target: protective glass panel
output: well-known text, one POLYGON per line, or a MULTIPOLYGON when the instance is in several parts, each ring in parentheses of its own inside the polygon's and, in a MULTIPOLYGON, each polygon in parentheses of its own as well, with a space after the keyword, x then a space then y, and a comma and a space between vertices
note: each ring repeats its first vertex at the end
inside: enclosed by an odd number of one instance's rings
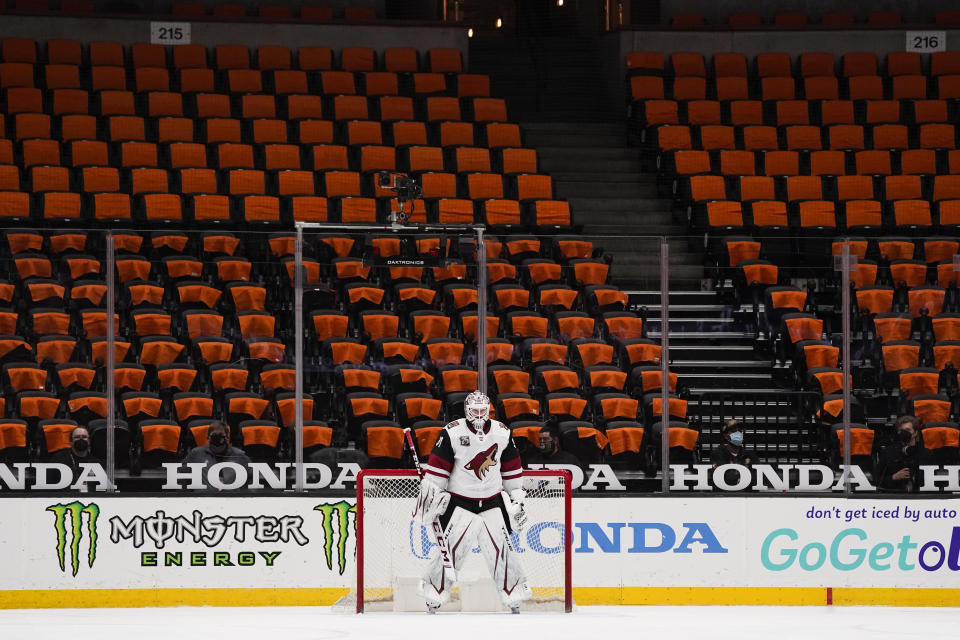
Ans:
MULTIPOLYGON (((231 491, 293 488, 292 420, 285 420, 284 399, 294 391, 292 307, 293 288, 284 261, 292 258, 292 234, 208 230, 203 232, 170 229, 154 231, 113 231, 115 337, 94 348, 94 353, 114 354, 112 383, 117 424, 129 433, 129 443, 117 445, 117 483, 120 491, 231 491)), ((205 201, 199 196, 193 199, 194 215, 215 215, 222 203, 205 201)), ((144 202, 145 207, 157 206, 156 216, 166 212, 162 202, 144 202)))
MULTIPOLYGON (((94 361, 89 354, 96 339, 103 340, 104 331, 84 331, 84 318, 102 319, 107 296, 104 233, 69 228, 69 221, 79 216, 80 201, 71 194, 56 192, 43 194, 43 216, 62 218, 66 226, 56 229, 32 229, 27 226, 3 229, 0 241, 0 361, 2 381, 0 396, 0 480, 4 490, 57 490, 68 494, 110 490, 113 478, 112 460, 123 461, 125 452, 118 453, 127 441, 124 433, 110 433, 107 428, 108 400, 103 362, 94 361)), ((21 193, 5 193, 11 212, 18 212, 16 199, 21 193)), ((49 180, 62 180, 60 172, 50 171, 49 180)), ((61 505, 65 515, 70 506, 61 505)))

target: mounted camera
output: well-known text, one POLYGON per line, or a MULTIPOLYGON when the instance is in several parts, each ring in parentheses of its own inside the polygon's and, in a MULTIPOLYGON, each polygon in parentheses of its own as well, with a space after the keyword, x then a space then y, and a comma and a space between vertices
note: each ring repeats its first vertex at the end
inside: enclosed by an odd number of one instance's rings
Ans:
MULTIPOLYGON (((395 174, 385 171, 380 171, 377 175, 377 183, 379 188, 393 191, 396 195, 396 199, 399 211, 391 211, 391 222, 406 223, 410 215, 404 209, 404 205, 408 202, 412 202, 422 197, 422 189, 420 184, 414 179, 404 175, 395 174)), ((412 204, 409 213, 413 212, 412 204)))

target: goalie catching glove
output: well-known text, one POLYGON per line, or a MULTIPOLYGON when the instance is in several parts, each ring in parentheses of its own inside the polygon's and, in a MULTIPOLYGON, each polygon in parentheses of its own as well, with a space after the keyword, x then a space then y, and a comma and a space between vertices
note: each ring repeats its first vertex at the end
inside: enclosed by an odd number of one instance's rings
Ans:
POLYGON ((451 494, 425 478, 420 485, 419 505, 423 522, 428 523, 434 521, 445 512, 450 502, 451 494))
POLYGON ((522 532, 527 524, 528 517, 523 504, 526 496, 524 489, 515 489, 509 493, 502 492, 507 513, 510 519, 510 527, 513 532, 522 532))

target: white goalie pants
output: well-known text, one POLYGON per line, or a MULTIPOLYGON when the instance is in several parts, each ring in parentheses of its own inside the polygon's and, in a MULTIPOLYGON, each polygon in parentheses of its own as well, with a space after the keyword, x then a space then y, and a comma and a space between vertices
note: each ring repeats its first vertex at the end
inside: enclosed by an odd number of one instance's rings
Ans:
MULTIPOLYGON (((479 547, 490 574, 499 592, 504 605, 509 608, 517 606, 524 600, 530 597, 530 592, 519 556, 513 549, 508 537, 501 500, 493 499, 482 504, 483 511, 474 514, 470 501, 454 497, 444 515, 439 519, 442 524, 446 524, 445 533, 455 572, 459 571, 474 548, 479 547), (467 509, 460 505, 466 503, 467 509)), ((423 581, 424 598, 428 606, 440 606, 449 600, 451 591, 456 579, 444 568, 439 548, 435 548, 423 581)), ((433 536, 432 528, 427 524, 427 536, 433 536)))

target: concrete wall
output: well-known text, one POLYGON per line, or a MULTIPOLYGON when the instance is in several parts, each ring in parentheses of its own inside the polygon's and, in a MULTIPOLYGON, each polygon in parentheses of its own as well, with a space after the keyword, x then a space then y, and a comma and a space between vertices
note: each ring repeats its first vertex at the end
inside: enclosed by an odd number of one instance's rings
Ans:
MULTIPOLYGON (((708 57, 720 52, 739 52, 749 57, 768 52, 787 52, 795 56, 803 52, 826 52, 839 56, 848 52, 873 52, 882 59, 888 52, 905 50, 905 29, 847 30, 747 31, 680 31, 632 30, 626 29, 603 36, 604 56, 609 62, 606 66, 610 71, 607 85, 619 88, 619 99, 622 103, 627 98, 624 80, 626 70, 625 61, 626 54, 633 51, 658 51, 667 54, 679 52, 699 52, 708 57)), ((960 50, 960 29, 946 30, 949 50, 960 50)))
MULTIPOLYGON (((304 5, 324 6, 333 8, 335 15, 342 14, 343 8, 347 6, 370 6, 375 8, 380 16, 384 15, 385 0, 261 0, 187 0, 192 3, 199 3, 208 7, 208 12, 215 5, 228 3, 233 4, 242 4, 254 7, 261 5, 271 5, 289 6, 295 9, 304 5)), ((107 12, 112 11, 134 12, 146 15, 151 14, 166 14, 177 0, 94 0, 94 5, 98 10, 107 12)))
MULTIPOLYGON (((192 23, 192 42, 210 47, 222 44, 242 44, 252 48, 265 45, 284 45, 294 48, 306 46, 327 46, 337 50, 347 46, 368 47, 381 50, 392 47, 414 47, 423 52, 433 48, 460 48, 466 64, 468 52, 468 38, 463 27, 435 26, 392 26, 388 24, 362 25, 314 24, 264 24, 253 22, 235 22, 231 23, 198 21, 192 23)), ((97 41, 115 41, 127 45, 150 41, 150 20, 135 18, 79 18, 7 15, 0 17, 0 38, 27 37, 41 41, 59 38, 74 39, 82 42, 97 41)))
POLYGON ((899 11, 907 22, 930 22, 938 11, 960 9, 957 0, 923 0, 919 2, 906 2, 902 0, 873 0, 866 2, 859 0, 662 0, 660 6, 661 22, 668 23, 673 15, 681 13, 698 13, 703 15, 709 24, 726 24, 729 15, 736 13, 758 13, 771 23, 775 14, 786 12, 802 12, 815 19, 825 13, 842 11, 854 13, 861 21, 865 20, 868 14, 875 11, 899 11))

